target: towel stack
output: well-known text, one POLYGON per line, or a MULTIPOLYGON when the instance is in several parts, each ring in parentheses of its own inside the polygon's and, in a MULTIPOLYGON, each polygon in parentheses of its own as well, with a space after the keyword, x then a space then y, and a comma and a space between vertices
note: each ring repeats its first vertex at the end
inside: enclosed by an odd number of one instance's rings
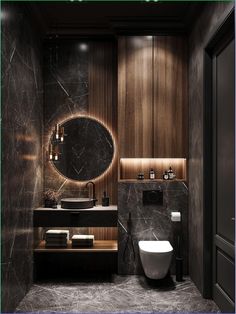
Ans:
POLYGON ((89 247, 93 246, 94 236, 95 235, 74 235, 72 238, 72 247, 89 247))
POLYGON ((45 237, 46 243, 45 247, 47 248, 56 247, 67 247, 67 242, 69 239, 69 230, 48 230, 47 232, 46 230, 46 235, 45 237))

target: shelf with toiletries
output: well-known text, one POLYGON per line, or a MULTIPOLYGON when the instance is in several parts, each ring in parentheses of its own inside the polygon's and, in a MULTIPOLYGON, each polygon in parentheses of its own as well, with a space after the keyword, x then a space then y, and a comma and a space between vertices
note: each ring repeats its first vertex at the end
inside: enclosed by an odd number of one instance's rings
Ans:
POLYGON ((142 182, 166 180, 170 181, 177 180, 183 181, 187 181, 187 162, 186 158, 120 158, 119 169, 119 181, 140 181, 142 182))
POLYGON ((177 181, 180 182, 186 182, 186 180, 184 179, 175 179, 171 180, 157 179, 152 180, 150 179, 144 179, 140 180, 136 179, 119 179, 118 182, 123 182, 132 183, 136 182, 134 183, 142 183, 157 182, 164 182, 162 181, 173 182, 177 181))

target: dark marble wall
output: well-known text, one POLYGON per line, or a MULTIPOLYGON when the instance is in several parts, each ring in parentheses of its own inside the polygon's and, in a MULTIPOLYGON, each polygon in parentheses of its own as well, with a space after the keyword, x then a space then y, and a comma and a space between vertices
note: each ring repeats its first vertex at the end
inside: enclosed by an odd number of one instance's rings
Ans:
MULTIPOLYGON (((49 161, 48 150, 49 144, 49 140, 54 130, 56 123, 60 123, 65 120, 78 114, 85 114, 88 110, 88 42, 84 41, 80 42, 71 41, 67 42, 60 42, 49 42, 44 45, 44 69, 43 73, 44 77, 44 89, 45 93, 44 102, 44 183, 44 189, 60 190, 63 195, 72 196, 79 193, 80 187, 70 182, 58 173, 49 161), (80 49, 80 44, 84 44, 87 49, 83 50, 80 49)), ((81 196, 85 196, 81 190, 81 196)))
POLYGON ((33 243, 32 210, 41 203, 42 195, 42 143, 41 139, 42 129, 42 78, 40 56, 40 44, 34 39, 39 37, 34 31, 28 17, 25 7, 21 4, 3 3, 1 8, 2 28, 2 192, 2 267, 2 312, 12 312, 31 286, 33 274, 33 243))
MULTIPOLYGON (((68 40, 64 41, 59 39, 49 41, 45 44, 44 51, 44 86, 45 92, 44 105, 44 174, 45 190, 50 189, 58 190, 62 193, 61 197, 70 197, 87 196, 85 188, 85 182, 73 181, 59 174, 48 159, 48 152, 49 140, 55 127, 55 123, 61 123, 69 119, 74 118, 80 115, 86 116, 90 116, 102 122, 112 132, 114 137, 117 131, 116 119, 117 121, 115 91, 116 91, 115 74, 115 50, 112 41, 104 41, 68 40)), ((117 162, 116 160, 110 170, 103 177, 96 179, 96 185, 97 197, 100 204, 103 191, 107 191, 111 199, 111 203, 117 204, 117 162)))
POLYGON ((200 291, 202 292, 203 288, 203 105, 204 101, 203 86, 204 57, 203 56, 205 47, 216 27, 227 15, 233 7, 233 2, 224 3, 211 3, 207 4, 198 19, 189 37, 189 173, 189 259, 189 263, 190 275, 200 291))
MULTIPOLYGON (((118 187, 118 234, 119 232, 118 243, 119 247, 118 254, 118 274, 142 274, 143 272, 139 256, 138 243, 139 240, 169 240, 174 247, 175 245, 177 232, 182 231, 182 250, 184 261, 184 272, 188 274, 188 189, 184 182, 180 181, 158 181, 154 182, 119 182, 118 187), (150 190, 157 190, 160 188, 163 192, 163 205, 143 205, 143 191, 150 190), (132 225, 131 231, 134 247, 134 253, 130 240, 127 242, 127 221, 129 216, 129 212, 131 213, 132 225), (180 211, 182 215, 182 222, 171 222, 170 216, 172 211, 180 211), (126 241, 127 243, 127 249, 125 251, 126 241)), ((174 272, 174 267, 171 268, 174 272)))

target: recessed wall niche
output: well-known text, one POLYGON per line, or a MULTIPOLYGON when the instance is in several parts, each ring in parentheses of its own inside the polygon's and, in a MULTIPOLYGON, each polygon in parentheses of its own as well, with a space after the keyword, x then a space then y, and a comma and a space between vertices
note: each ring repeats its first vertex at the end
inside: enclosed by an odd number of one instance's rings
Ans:
POLYGON ((156 179, 162 179, 162 176, 165 171, 167 171, 170 166, 176 175, 176 180, 187 180, 186 166, 187 160, 184 158, 120 158, 120 180, 136 180, 138 173, 144 173, 144 179, 149 179, 149 170, 152 169, 154 170, 156 175, 156 179))

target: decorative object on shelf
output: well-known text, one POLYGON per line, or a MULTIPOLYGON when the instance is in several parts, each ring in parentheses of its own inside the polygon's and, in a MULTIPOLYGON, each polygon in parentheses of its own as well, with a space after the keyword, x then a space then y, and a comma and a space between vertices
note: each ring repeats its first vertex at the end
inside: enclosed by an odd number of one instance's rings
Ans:
POLYGON ((143 180, 144 178, 144 174, 143 173, 139 173, 137 177, 138 180, 143 180))
POLYGON ((166 170, 165 173, 163 175, 163 180, 168 180, 169 179, 168 174, 168 172, 166 170))
POLYGON ((57 205, 60 194, 59 192, 56 192, 50 189, 48 190, 44 193, 44 206, 47 208, 57 208, 57 205))
POLYGON ((103 123, 94 118, 83 116, 77 116, 69 119, 61 123, 56 125, 50 140, 49 147, 49 159, 60 174, 68 179, 79 181, 88 181, 99 177, 109 169, 114 158, 115 147, 113 138, 111 133, 103 123), (63 138, 67 136, 66 140, 63 138))
POLYGON ((168 179, 171 180, 172 180, 176 177, 173 171, 171 166, 170 165, 168 172, 168 179))
POLYGON ((155 173, 153 169, 151 168, 149 172, 149 179, 153 180, 154 178, 155 180, 155 173))

